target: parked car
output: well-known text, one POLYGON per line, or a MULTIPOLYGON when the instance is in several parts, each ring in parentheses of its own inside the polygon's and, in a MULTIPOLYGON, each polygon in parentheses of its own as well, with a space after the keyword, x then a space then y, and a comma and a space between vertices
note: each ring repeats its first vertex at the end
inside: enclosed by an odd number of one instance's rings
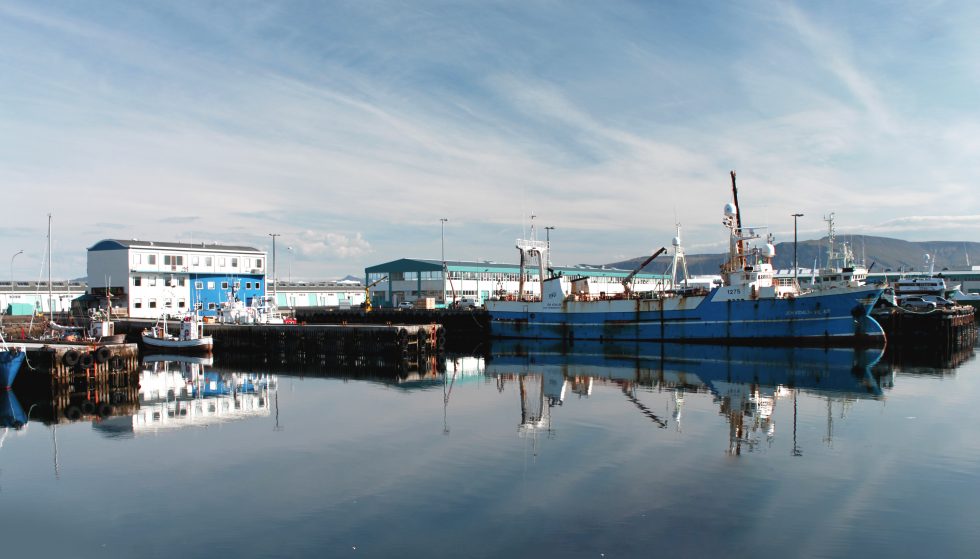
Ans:
POLYGON ((920 296, 907 296, 901 302, 901 306, 906 309, 918 311, 930 311, 937 308, 937 302, 930 300, 928 300, 920 296))
POLYGON ((398 309, 413 309, 414 307, 414 303, 409 301, 401 301, 397 306, 398 309))
POLYGON ((476 300, 472 298, 468 298, 464 297, 459 300, 457 304, 459 309, 473 309, 478 307, 476 300))

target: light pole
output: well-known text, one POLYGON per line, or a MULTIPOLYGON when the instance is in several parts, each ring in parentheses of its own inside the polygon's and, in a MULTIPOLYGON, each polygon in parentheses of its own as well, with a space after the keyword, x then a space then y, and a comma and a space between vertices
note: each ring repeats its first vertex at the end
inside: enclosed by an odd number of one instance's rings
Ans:
POLYGON ((276 265, 276 237, 280 236, 280 234, 276 233, 267 234, 272 237, 273 259, 273 295, 277 302, 276 292, 277 290, 276 265))
POLYGON ((441 248, 442 272, 442 300, 445 307, 446 305, 446 292, 447 268, 444 249, 444 231, 445 223, 449 220, 446 218, 440 218, 441 226, 441 248))
POLYGON ((546 234, 546 249, 548 254, 547 259, 547 267, 550 276, 551 265, 550 252, 550 231, 556 228, 553 226, 545 226, 546 234))
POLYGON ((287 250, 289 254, 288 267, 288 281, 291 285, 291 263, 293 251, 293 247, 289 246, 288 245, 287 250))
MULTIPOLYGON (((13 268, 14 259, 19 255, 23 253, 23 250, 19 250, 19 251, 13 254, 10 261, 10 278, 11 282, 10 291, 12 296, 14 291, 13 268)), ((8 305, 11 303, 8 301, 8 305)))
POLYGON ((799 217, 803 217, 804 214, 800 213, 795 213, 791 215, 794 219, 794 281, 796 281, 798 286, 798 271, 797 248, 797 220, 799 217))

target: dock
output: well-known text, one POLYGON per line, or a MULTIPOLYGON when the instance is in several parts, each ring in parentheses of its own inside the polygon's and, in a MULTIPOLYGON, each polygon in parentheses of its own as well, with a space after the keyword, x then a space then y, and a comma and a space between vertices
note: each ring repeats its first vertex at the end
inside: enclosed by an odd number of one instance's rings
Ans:
MULTIPOLYGON (((417 362, 446 351, 447 329, 437 324, 369 324, 363 323, 351 324, 242 325, 207 323, 204 332, 214 338, 213 353, 222 358, 234 355, 260 356, 281 360, 288 356, 297 356, 303 360, 335 361, 339 356, 345 359, 368 358, 382 363, 417 362)), ((127 333, 127 339, 138 339, 141 331, 148 325, 148 321, 132 320, 116 321, 116 332, 127 333)))
POLYGON ((880 307, 873 310, 871 315, 882 327, 886 334, 887 342, 890 347, 917 348, 925 347, 954 349, 960 347, 971 347, 976 342, 978 334, 974 308, 969 306, 957 306, 949 309, 940 308, 925 312, 912 311, 898 307, 880 307))
POLYGON ((28 357, 14 385, 19 394, 43 394, 36 413, 54 422, 79 420, 85 416, 102 417, 118 414, 137 405, 136 392, 138 383, 132 380, 139 363, 139 349, 136 343, 112 344, 81 344, 26 342, 11 340, 7 344, 24 349, 28 357))

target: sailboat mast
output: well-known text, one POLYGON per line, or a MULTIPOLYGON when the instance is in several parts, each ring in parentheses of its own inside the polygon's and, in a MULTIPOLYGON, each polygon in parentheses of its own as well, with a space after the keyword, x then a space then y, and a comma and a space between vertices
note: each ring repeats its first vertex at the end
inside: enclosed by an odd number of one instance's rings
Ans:
POLYGON ((52 215, 50 212, 48 215, 47 244, 48 276, 48 292, 49 314, 53 317, 54 312, 52 288, 51 265, 51 221, 52 215))

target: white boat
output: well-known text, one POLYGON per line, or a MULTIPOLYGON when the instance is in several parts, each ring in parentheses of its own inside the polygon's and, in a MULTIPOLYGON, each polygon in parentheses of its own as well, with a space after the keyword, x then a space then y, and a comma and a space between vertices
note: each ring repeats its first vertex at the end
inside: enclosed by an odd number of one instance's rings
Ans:
POLYGON ((966 293, 957 288, 950 293, 948 298, 959 305, 969 305, 980 310, 980 294, 972 293, 966 293))
POLYGON ((253 298, 249 306, 234 297, 229 297, 228 301, 224 302, 218 310, 217 319, 220 324, 235 324, 248 325, 263 324, 278 325, 295 322, 284 317, 275 302, 274 295, 265 295, 253 298))
POLYGON ((184 316, 180 321, 179 335, 173 336, 168 332, 167 323, 167 316, 163 315, 160 320, 152 328, 143 330, 142 341, 148 348, 161 349, 176 352, 206 354, 211 352, 213 345, 213 338, 209 335, 204 335, 203 329, 204 325, 198 314, 193 312, 184 316))

